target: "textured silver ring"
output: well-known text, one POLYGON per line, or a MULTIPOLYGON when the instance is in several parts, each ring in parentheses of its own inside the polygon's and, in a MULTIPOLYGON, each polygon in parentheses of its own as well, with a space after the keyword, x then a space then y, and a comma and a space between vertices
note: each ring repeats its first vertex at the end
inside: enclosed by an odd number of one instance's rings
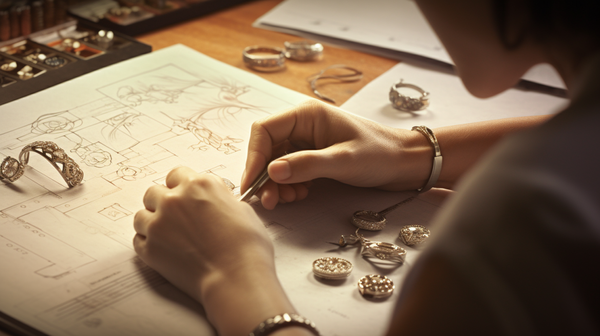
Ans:
POLYGON ((284 42, 285 50, 285 57, 298 61, 316 61, 322 59, 323 53, 324 48, 322 44, 308 41, 304 41, 288 42, 284 42))
POLYGON ((260 71, 277 71, 283 69, 285 66, 285 62, 286 58, 284 50, 280 48, 257 46, 251 46, 245 48, 243 51, 243 61, 247 67, 260 71))
POLYGON ((401 79, 391 87, 389 94, 389 98, 391 102, 393 107, 399 110, 407 112, 411 112, 420 111, 426 109, 429 105, 429 100, 430 94, 426 91, 419 87, 413 84, 404 83, 402 79, 401 79), (421 94, 421 96, 416 98, 406 96, 400 93, 399 89, 403 87, 409 88, 415 90, 421 94))

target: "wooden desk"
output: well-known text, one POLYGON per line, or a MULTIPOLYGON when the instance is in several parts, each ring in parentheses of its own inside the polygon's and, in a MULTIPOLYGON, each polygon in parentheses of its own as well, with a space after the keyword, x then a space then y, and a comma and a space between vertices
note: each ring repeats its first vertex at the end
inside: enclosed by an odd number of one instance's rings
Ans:
POLYGON ((365 73, 363 79, 357 82, 349 83, 339 83, 335 81, 319 81, 319 91, 336 100, 336 106, 341 105, 365 85, 395 65, 397 61, 351 50, 325 45, 324 58, 316 62, 300 62, 287 60, 285 69, 279 72, 269 73, 255 71, 245 66, 242 59, 242 52, 245 47, 253 45, 275 46, 283 48, 284 41, 295 41, 303 39, 295 36, 252 27, 252 23, 261 16, 279 4, 283 0, 258 0, 244 4, 210 15, 176 25, 160 30, 136 37, 139 40, 152 46, 154 51, 174 44, 181 43, 217 60, 254 73, 272 82, 305 94, 315 97, 306 78, 333 64, 345 64, 355 68, 365 73))

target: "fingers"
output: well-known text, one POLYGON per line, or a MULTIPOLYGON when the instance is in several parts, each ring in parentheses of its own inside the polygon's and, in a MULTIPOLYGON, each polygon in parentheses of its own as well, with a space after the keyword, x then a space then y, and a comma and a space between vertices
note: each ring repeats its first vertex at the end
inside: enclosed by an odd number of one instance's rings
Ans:
POLYGON ((340 147, 336 145, 318 150, 308 150, 296 152, 275 160, 269 164, 269 176, 274 182, 288 184, 305 182, 324 177, 331 178, 335 178, 346 169, 347 159, 341 154, 344 153, 337 148, 340 147))
POLYGON ((198 173, 188 167, 183 166, 174 169, 169 172, 166 178, 166 186, 169 188, 174 188, 180 184, 184 181, 189 179, 198 173))
POLYGON ((241 193, 245 192, 247 189, 262 170, 273 157, 273 148, 281 145, 291 139, 299 143, 310 144, 314 149, 314 143, 313 124, 317 122, 316 116, 320 115, 319 111, 323 109, 326 105, 311 100, 280 114, 274 115, 260 121, 255 122, 252 127, 244 178, 241 183, 241 193))
POLYGON ((155 212, 162 197, 169 189, 165 186, 161 185, 155 185, 149 188, 148 188, 143 198, 143 203, 146 209, 152 212, 155 212))
POLYGON ((137 234, 147 237, 148 235, 148 228, 154 217, 154 213, 150 211, 144 209, 137 212, 134 217, 134 229, 137 234))

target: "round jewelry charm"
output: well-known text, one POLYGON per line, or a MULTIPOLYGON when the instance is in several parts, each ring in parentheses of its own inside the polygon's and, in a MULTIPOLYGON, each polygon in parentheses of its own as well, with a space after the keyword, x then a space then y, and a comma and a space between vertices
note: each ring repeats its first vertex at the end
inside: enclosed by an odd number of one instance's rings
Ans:
POLYGON ((317 259, 313 262, 313 273, 318 277, 329 280, 338 280, 347 278, 350 274, 353 268, 353 266, 351 262, 345 259, 336 257, 325 257, 317 259))
POLYGON ((364 296, 371 296, 375 298, 386 298, 392 295, 395 287, 392 280, 386 277, 381 275, 371 274, 372 275, 367 275, 361 278, 358 283, 358 289, 360 293, 364 296))
POLYGON ((425 227, 421 225, 407 225, 402 227, 400 232, 399 237, 402 241, 402 242, 408 246, 412 246, 420 244, 424 242, 429 238, 430 234, 430 230, 425 227))
POLYGON ((402 264, 405 260, 406 252, 403 248, 391 243, 383 242, 371 242, 373 241, 365 243, 363 247, 362 252, 363 257, 374 257, 379 259, 384 260, 395 262, 402 264))

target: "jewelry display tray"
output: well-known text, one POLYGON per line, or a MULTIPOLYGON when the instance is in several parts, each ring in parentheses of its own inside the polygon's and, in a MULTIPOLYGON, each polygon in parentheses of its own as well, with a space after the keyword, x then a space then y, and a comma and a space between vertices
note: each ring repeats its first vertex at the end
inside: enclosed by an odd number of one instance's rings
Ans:
POLYGON ((60 32, 68 30, 93 32, 106 31, 106 28, 92 23, 72 20, 63 24, 16 39, 0 42, 0 62, 13 62, 21 66, 25 65, 37 71, 33 77, 24 79, 17 75, 6 71, 0 71, 3 81, 0 87, 0 105, 10 102, 85 74, 136 56, 151 52, 152 47, 121 33, 114 32, 114 40, 120 42, 107 48, 103 48, 87 42, 83 37, 78 45, 85 51, 94 54, 83 57, 53 47, 51 43, 39 42, 52 34, 61 37, 60 32), (37 62, 31 62, 24 58, 19 58, 10 54, 9 49, 22 44, 32 45, 45 53, 50 52, 59 58, 66 60, 66 64, 56 68, 49 67, 37 62), (4 83, 6 79, 11 83, 4 83))
POLYGON ((135 36, 211 13, 252 0, 117 0, 91 0, 68 7, 69 15, 81 21, 96 23, 107 29, 120 32, 131 36, 135 36), (135 7, 138 11, 136 15, 131 14, 120 16, 111 15, 108 11, 113 6, 130 9, 135 7))

